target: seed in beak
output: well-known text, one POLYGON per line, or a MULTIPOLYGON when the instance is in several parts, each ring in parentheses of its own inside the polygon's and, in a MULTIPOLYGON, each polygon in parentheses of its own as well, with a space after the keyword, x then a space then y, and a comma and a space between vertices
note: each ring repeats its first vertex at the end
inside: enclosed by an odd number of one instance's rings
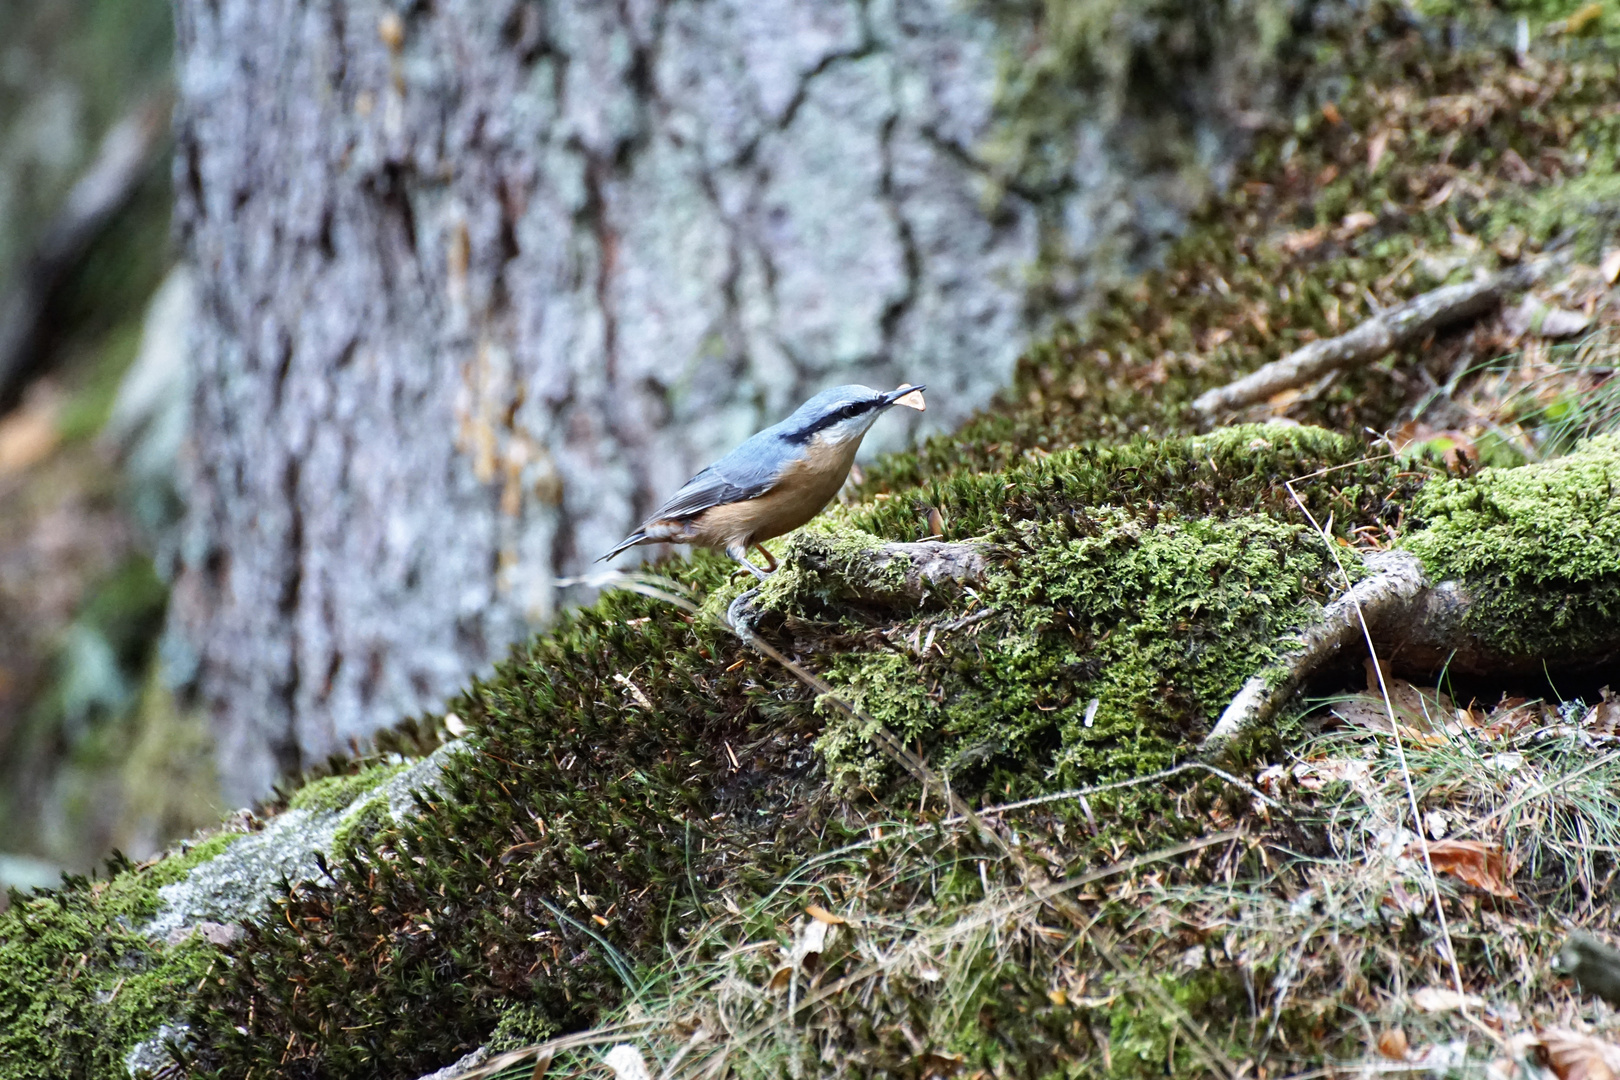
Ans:
MULTIPOLYGON (((913 390, 894 400, 893 404, 904 406, 920 411, 925 411, 926 407, 922 392, 918 390, 913 390)), ((904 389, 911 384, 903 384, 899 389, 904 389)))

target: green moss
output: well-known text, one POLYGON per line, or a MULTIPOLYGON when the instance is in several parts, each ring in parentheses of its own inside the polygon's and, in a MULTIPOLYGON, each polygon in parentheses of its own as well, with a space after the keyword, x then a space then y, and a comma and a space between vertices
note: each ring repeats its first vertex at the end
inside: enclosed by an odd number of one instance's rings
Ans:
POLYGON ((1403 539, 1403 545, 1421 558, 1431 579, 1462 581, 1473 596, 1465 630, 1516 655, 1545 655, 1552 661, 1620 617, 1620 435, 1595 437, 1566 458, 1512 469, 1485 469, 1471 478, 1432 481, 1417 494, 1412 514, 1424 526, 1403 539))
POLYGON ((146 940, 137 927, 159 909, 157 889, 229 844, 236 836, 219 835, 142 871, 115 859, 108 880, 69 879, 62 890, 28 897, 13 892, 11 907, 0 919, 0 1079, 29 1080, 42 1076, 111 1077, 124 1075, 123 1058, 133 1046, 181 1013, 185 1000, 218 956, 217 948, 195 935, 173 946, 146 940))
MULTIPOLYGON (((1548 23, 1564 21, 1575 15, 1580 34, 1593 35, 1608 34, 1620 29, 1612 5, 1584 0, 1494 0, 1489 8, 1504 15, 1526 16, 1533 31, 1542 32, 1548 23)), ((1477 21, 1483 7, 1474 0, 1418 0, 1413 6, 1418 12, 1431 19, 1454 18, 1477 21)))
POLYGON ((512 1002, 504 1009, 486 1044, 493 1053, 534 1045, 554 1037, 558 1031, 557 1023, 531 1003, 512 1002))
POLYGON ((331 848, 332 854, 339 858, 346 858, 368 839, 374 836, 392 821, 388 800, 379 794, 367 800, 352 811, 334 833, 331 848))
POLYGON ((243 834, 223 831, 218 832, 184 848, 182 852, 161 859, 146 871, 146 885, 153 889, 182 880, 191 869, 220 855, 243 834))
POLYGON ((1469 479, 1432 480, 1417 493, 1412 513, 1425 527, 1404 539, 1404 545, 1422 558, 1430 575, 1437 580, 1489 576, 1511 587, 1602 581, 1620 572, 1620 435, 1595 437, 1571 455, 1550 462, 1511 469, 1485 469, 1469 479))
POLYGON ((287 809, 299 809, 317 812, 333 812, 349 806, 364 793, 383 784, 408 766, 408 762, 398 761, 370 766, 355 774, 329 776, 308 783, 290 797, 287 809))
MULTIPOLYGON (((1305 619, 1314 601, 1309 590, 1325 576, 1320 541, 1300 527, 1258 516, 1170 521, 1147 527, 1118 509, 1100 508, 1060 522, 1024 528, 1025 550, 978 592, 978 601, 1000 613, 972 636, 952 633, 949 620, 925 620, 891 634, 907 647, 847 652, 834 659, 827 678, 909 745, 923 744, 931 759, 967 768, 969 776, 996 764, 1026 773, 1030 786, 1129 776, 1163 766, 1197 740, 1246 678, 1274 657, 1273 641, 1305 619), (932 648, 919 656, 915 643, 926 633, 932 648)), ((817 746, 835 769, 852 769, 870 783, 880 763, 865 727, 829 709, 830 720, 817 746)))
POLYGON ((1620 172, 1616 172, 1616 158, 1620 151, 1620 117, 1592 117, 1582 138, 1589 145, 1583 156, 1595 157, 1586 171, 1566 181, 1498 199, 1481 231, 1486 239, 1494 241, 1515 229, 1521 231, 1534 243, 1541 246, 1554 240, 1567 245, 1575 258, 1596 265, 1620 226, 1620 172))

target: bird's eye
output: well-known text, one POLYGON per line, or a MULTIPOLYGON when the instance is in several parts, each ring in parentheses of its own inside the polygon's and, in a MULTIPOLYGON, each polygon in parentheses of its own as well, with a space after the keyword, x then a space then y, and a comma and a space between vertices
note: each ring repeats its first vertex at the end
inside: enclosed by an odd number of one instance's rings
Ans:
POLYGON ((858 415, 861 411, 859 405, 853 404, 846 406, 840 410, 841 414, 846 418, 852 418, 858 415))

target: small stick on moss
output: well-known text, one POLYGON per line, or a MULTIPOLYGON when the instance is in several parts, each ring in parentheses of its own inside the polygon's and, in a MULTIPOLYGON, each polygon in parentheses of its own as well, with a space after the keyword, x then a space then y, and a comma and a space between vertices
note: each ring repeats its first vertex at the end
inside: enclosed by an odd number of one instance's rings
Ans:
POLYGON ((1421 563, 1415 555, 1400 550, 1366 554, 1362 561, 1374 574, 1360 581, 1324 608, 1319 621, 1300 632, 1300 644, 1280 658, 1277 663, 1250 678, 1224 711, 1202 746, 1207 749, 1225 742, 1251 726, 1271 718, 1303 681, 1341 648, 1362 634, 1362 616, 1370 623, 1383 622, 1392 612, 1408 610, 1429 586, 1421 563))
POLYGON ((1375 314, 1346 333, 1309 344, 1226 385, 1204 392, 1192 405, 1208 421, 1220 414, 1263 401, 1284 390, 1304 385, 1336 369, 1368 363, 1450 325, 1479 317, 1499 305, 1506 293, 1529 286, 1561 260, 1553 256, 1534 263, 1523 264, 1473 282, 1443 286, 1375 314))

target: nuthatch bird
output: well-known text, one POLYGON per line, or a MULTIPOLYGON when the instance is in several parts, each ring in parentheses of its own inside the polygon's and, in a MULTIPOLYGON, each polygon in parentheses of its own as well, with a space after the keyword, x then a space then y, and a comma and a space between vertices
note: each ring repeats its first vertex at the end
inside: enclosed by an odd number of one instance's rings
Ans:
POLYGON ((661 542, 686 543, 721 549, 760 578, 776 568, 775 560, 759 543, 794 530, 814 518, 834 497, 847 479, 861 440, 878 417, 897 403, 923 411, 922 386, 905 385, 885 393, 859 385, 845 385, 822 391, 804 403, 787 419, 758 433, 691 479, 628 537, 597 561, 607 560, 635 545, 661 542), (747 559, 748 547, 755 546, 766 559, 768 570, 762 570, 747 559))

